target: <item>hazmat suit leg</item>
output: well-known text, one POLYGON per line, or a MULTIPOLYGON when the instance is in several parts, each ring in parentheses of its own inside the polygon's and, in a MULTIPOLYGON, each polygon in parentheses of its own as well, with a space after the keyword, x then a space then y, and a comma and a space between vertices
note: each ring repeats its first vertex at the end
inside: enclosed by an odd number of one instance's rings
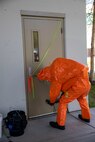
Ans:
POLYGON ((83 119, 90 119, 91 118, 90 111, 87 101, 86 94, 83 95, 78 98, 77 99, 80 105, 81 109, 81 114, 83 119))
POLYGON ((65 125, 66 117, 68 103, 72 102, 74 100, 81 95, 78 93, 77 95, 72 89, 71 87, 67 92, 64 93, 64 94, 60 99, 58 107, 57 115, 57 119, 56 120, 58 124, 58 125, 63 126, 65 125))
POLYGON ((67 108, 67 103, 63 103, 62 99, 61 98, 58 106, 57 114, 56 123, 57 121, 58 125, 63 126, 65 125, 66 118, 67 108))

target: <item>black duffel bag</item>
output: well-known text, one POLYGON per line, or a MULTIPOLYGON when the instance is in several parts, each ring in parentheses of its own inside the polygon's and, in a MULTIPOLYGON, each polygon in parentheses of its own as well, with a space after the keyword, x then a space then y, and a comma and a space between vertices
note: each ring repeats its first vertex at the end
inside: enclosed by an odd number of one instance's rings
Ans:
POLYGON ((15 111, 11 111, 6 115, 8 116, 4 119, 5 121, 6 126, 9 130, 10 135, 13 136, 19 136, 23 134, 24 134, 24 129, 26 128, 27 122, 26 116, 24 111, 20 110, 13 110, 15 111))

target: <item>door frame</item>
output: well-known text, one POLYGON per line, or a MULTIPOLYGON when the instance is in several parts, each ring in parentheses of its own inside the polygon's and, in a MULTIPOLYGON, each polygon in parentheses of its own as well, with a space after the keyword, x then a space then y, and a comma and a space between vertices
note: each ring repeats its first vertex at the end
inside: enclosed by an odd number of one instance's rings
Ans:
POLYGON ((23 58, 24 62, 24 75, 25 87, 26 101, 26 112, 27 110, 26 114, 27 112, 27 116, 29 119, 29 114, 28 109, 29 111, 28 104, 28 100, 27 93, 28 95, 27 84, 27 79, 26 81, 27 77, 26 71, 27 73, 26 68, 26 60, 25 45, 25 41, 24 26, 24 19, 25 17, 30 18, 28 17, 35 18, 46 18, 46 19, 50 18, 54 19, 55 18, 63 20, 64 22, 63 21, 62 31, 64 34, 63 39, 64 43, 63 41, 64 53, 64 57, 66 57, 65 54, 66 56, 65 51, 65 14, 63 13, 57 13, 45 12, 31 11, 25 11, 21 10, 20 12, 21 16, 22 29, 22 33, 23 47, 23 56, 24 60, 23 58))

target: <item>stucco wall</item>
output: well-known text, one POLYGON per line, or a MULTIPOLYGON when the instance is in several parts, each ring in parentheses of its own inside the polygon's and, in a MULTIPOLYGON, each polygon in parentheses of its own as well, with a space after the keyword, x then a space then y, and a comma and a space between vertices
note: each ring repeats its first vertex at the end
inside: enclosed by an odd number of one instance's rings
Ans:
POLYGON ((26 111, 26 97, 25 93, 24 76, 24 70, 23 51, 22 30, 21 19, 20 10, 48 12, 63 13, 64 13, 66 17, 65 24, 65 45, 66 57, 74 59, 82 63, 86 64, 86 33, 85 6, 85 0, 0 0, 0 113, 3 113, 5 116, 8 111, 9 111, 15 108, 16 109, 18 108, 26 111))

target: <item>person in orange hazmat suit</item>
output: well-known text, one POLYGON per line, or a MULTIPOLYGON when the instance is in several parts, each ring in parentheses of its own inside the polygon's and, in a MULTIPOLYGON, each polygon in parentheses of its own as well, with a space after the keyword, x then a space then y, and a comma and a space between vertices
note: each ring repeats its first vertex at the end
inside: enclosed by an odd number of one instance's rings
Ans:
POLYGON ((81 114, 78 115, 79 119, 80 119, 86 122, 90 122, 91 115, 90 114, 90 110, 87 101, 86 97, 89 92, 91 86, 90 85, 88 74, 88 68, 84 65, 77 62, 73 60, 64 58, 56 58, 52 63, 51 65, 46 67, 41 70, 40 71, 37 76, 39 80, 46 80, 50 82, 50 92, 49 94, 50 100, 51 101, 47 100, 47 103, 53 106, 56 101, 58 97, 60 96, 59 102, 58 106, 56 122, 51 121, 50 123, 49 123, 51 127, 56 128, 63 130, 65 129, 65 125, 67 108, 68 103, 72 102, 73 100, 77 99, 81 108, 81 114), (60 95, 60 92, 63 92, 61 96, 60 95))

